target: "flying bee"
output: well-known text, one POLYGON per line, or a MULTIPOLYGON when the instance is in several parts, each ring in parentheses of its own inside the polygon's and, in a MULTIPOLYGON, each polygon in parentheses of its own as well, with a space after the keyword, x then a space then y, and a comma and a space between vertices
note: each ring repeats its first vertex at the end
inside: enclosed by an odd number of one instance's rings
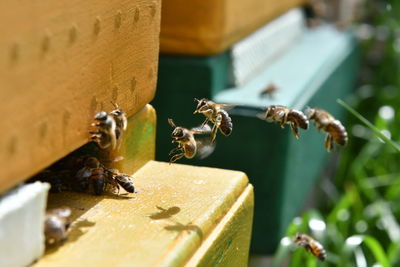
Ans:
POLYGON ((339 120, 337 120, 330 114, 326 111, 322 109, 316 108, 307 108, 306 111, 307 117, 314 122, 318 130, 322 130, 327 133, 325 140, 325 148, 329 153, 334 147, 334 142, 339 145, 343 146, 347 145, 348 140, 348 136, 347 132, 345 128, 339 120))
POLYGON ((261 96, 267 96, 272 99, 274 95, 278 90, 279 92, 279 87, 274 83, 270 83, 267 87, 263 89, 260 93, 261 96))
POLYGON ((232 121, 228 113, 225 109, 232 107, 234 106, 232 105, 218 104, 205 98, 199 100, 195 99, 198 103, 196 109, 193 114, 200 113, 206 116, 206 120, 201 124, 203 128, 210 120, 214 125, 211 132, 211 140, 214 141, 216 137, 217 132, 218 128, 223 135, 228 136, 231 134, 233 126, 232 121))
POLYGON ((212 153, 215 146, 212 144, 207 144, 207 142, 202 142, 195 139, 194 134, 207 134, 211 133, 211 128, 207 125, 203 125, 199 127, 190 129, 185 128, 176 126, 172 119, 168 119, 168 122, 174 129, 171 135, 172 139, 173 137, 172 143, 178 143, 178 146, 170 151, 169 156, 179 151, 179 153, 171 157, 170 163, 175 162, 175 161, 184 157, 191 159, 197 155, 201 159, 206 157, 212 153))
POLYGON ((96 114, 94 118, 96 122, 91 125, 97 127, 97 130, 93 131, 89 131, 92 141, 96 142, 101 149, 105 149, 109 147, 113 149, 117 148, 116 122, 113 116, 108 114, 104 111, 101 111, 96 114))
POLYGON ((122 110, 120 109, 118 105, 112 102, 110 102, 114 105, 115 109, 109 113, 114 119, 116 124, 115 133, 116 138, 117 142, 117 147, 119 147, 121 143, 123 130, 124 131, 126 131, 127 127, 127 122, 128 124, 126 113, 122 110))
POLYGON ((62 207, 64 208, 59 208, 53 209, 46 211, 44 226, 45 241, 47 245, 54 245, 66 240, 68 235, 68 231, 71 223, 68 218, 71 214, 71 209, 66 207, 62 207))
POLYGON ((293 242, 299 246, 303 247, 309 252, 319 259, 319 260, 324 261, 326 258, 326 252, 322 245, 311 237, 305 234, 297 233, 296 234, 295 238, 293 242))
POLYGON ((299 134, 298 127, 299 127, 307 131, 309 124, 307 117, 300 111, 293 109, 288 108, 284 106, 278 105, 271 105, 266 109, 266 113, 263 115, 259 115, 259 118, 263 119, 269 122, 279 122, 282 129, 285 124, 289 124, 291 128, 293 133, 298 140, 299 138, 299 134))

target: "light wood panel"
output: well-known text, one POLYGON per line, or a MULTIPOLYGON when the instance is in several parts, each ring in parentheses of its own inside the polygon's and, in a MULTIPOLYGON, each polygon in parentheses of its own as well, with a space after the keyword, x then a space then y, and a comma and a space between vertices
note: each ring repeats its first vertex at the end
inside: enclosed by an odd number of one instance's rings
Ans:
POLYGON ((111 111, 113 107, 109 101, 114 101, 131 116, 144 107, 154 96, 156 83, 159 45, 160 0, 98 0, 80 1, 76 0, 42 1, 20 0, 22 1, 5 0, 0 2, 0 107, 1 118, 0 145, 0 192, 2 192, 89 141, 88 129, 94 114, 101 110, 111 111))
POLYGON ((239 254, 247 260, 252 216, 252 189, 245 174, 241 172, 151 161, 133 175, 137 193, 118 196, 108 195, 100 196, 72 193, 52 194, 49 201, 51 208, 66 204, 72 208, 74 221, 68 242, 56 249, 48 250, 46 254, 35 266, 183 266, 200 247, 210 247, 204 251, 214 250, 222 254, 226 239, 218 237, 227 236, 225 231, 233 231, 229 235, 232 246, 229 250, 238 248, 239 254), (214 248, 215 241, 221 245, 219 249, 214 248))

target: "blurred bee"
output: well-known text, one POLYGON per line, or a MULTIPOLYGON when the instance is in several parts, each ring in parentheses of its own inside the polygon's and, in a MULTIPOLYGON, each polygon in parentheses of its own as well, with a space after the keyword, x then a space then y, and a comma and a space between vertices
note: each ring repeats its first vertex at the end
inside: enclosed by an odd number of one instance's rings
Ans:
POLYGON ((267 108, 265 115, 259 115, 259 118, 263 119, 269 122, 279 122, 282 129, 285 124, 289 124, 291 127, 293 133, 298 140, 299 138, 299 134, 298 127, 299 127, 307 131, 309 124, 307 117, 300 111, 293 109, 288 108, 284 106, 276 105, 272 105, 267 108))
POLYGON ((104 111, 101 111, 96 114, 94 118, 96 122, 91 125, 97 127, 97 130, 93 131, 89 131, 92 141, 96 142, 101 149, 105 149, 109 147, 113 149, 117 148, 116 122, 113 116, 108 114, 104 111))
POLYGON ((272 99, 274 95, 278 90, 279 92, 279 87, 274 83, 270 83, 267 87, 263 89, 260 93, 261 96, 267 96, 272 99))
POLYGON ((68 218, 71 214, 71 209, 66 207, 61 208, 51 209, 46 212, 44 226, 45 241, 47 245, 54 245, 66 240, 68 235, 68 231, 71 223, 68 218))
POLYGON ((216 135, 218 128, 223 135, 228 136, 231 134, 233 126, 232 121, 229 115, 225 109, 232 107, 234 106, 232 105, 218 104, 214 102, 204 98, 200 100, 195 99, 198 103, 194 114, 201 113, 206 116, 206 120, 203 122, 201 127, 204 127, 210 120, 214 125, 211 134, 211 140, 214 141, 216 137, 216 135))
POLYGON ((318 108, 307 108, 306 111, 307 117, 314 122, 318 130, 322 130, 327 133, 325 141, 325 147, 328 152, 332 150, 334 146, 334 142, 342 146, 346 145, 348 141, 348 137, 347 132, 345 128, 338 119, 337 120, 330 114, 326 111, 318 108))
POLYGON ((177 127, 172 119, 168 119, 168 122, 174 129, 171 135, 172 139, 173 137, 172 143, 178 143, 178 146, 170 151, 169 156, 179 151, 179 153, 171 157, 170 163, 174 162, 183 157, 190 159, 196 156, 202 159, 206 157, 212 153, 215 147, 212 143, 208 144, 195 139, 194 134, 207 134, 211 133, 211 128, 207 125, 203 125, 199 127, 190 129, 190 130, 183 127, 177 127))
POLYGON ((303 247, 309 252, 319 259, 319 260, 324 261, 326 258, 326 252, 322 245, 318 242, 306 234, 296 233, 295 240, 294 238, 294 243, 298 245, 299 246, 303 247))
POLYGON ((119 147, 121 143, 123 130, 124 131, 126 131, 127 127, 127 123, 128 123, 127 119, 126 114, 123 110, 119 109, 119 106, 116 104, 112 102, 110 102, 114 105, 115 109, 109 113, 114 119, 116 124, 115 134, 117 142, 117 147, 119 147))

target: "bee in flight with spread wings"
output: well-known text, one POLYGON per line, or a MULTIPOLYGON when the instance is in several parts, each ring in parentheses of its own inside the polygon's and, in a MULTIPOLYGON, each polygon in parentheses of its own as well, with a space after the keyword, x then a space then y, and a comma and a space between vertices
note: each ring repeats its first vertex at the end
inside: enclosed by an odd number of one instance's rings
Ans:
POLYGON ((190 129, 182 127, 176 125, 172 119, 168 119, 168 123, 174 128, 171 137, 173 138, 172 143, 178 143, 178 146, 170 151, 169 156, 179 151, 179 153, 172 156, 170 160, 170 163, 174 162, 183 157, 190 159, 194 158, 195 156, 202 159, 210 155, 214 150, 215 146, 209 138, 203 139, 195 138, 195 135, 206 135, 211 133, 211 127, 207 124, 203 125, 190 129))
POLYGON ((194 114, 198 113, 202 113, 206 118, 202 125, 203 128, 210 120, 214 125, 211 132, 211 138, 213 142, 216 137, 217 132, 218 128, 223 135, 228 136, 231 134, 233 127, 232 120, 226 110, 233 107, 235 105, 218 104, 205 98, 199 99, 201 100, 195 99, 197 102, 197 106, 194 114))

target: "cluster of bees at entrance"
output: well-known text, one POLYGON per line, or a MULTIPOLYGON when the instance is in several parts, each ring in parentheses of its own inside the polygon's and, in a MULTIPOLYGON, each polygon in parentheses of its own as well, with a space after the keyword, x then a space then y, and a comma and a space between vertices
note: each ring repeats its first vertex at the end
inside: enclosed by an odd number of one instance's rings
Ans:
MULTIPOLYGON (((172 119, 168 119, 168 123, 173 127, 173 131, 171 135, 173 143, 178 143, 177 147, 170 151, 170 162, 174 162, 183 157, 190 159, 196 156, 203 158, 211 154, 214 149, 214 143, 218 130, 225 136, 229 136, 232 132, 233 128, 232 120, 228 113, 229 109, 236 105, 219 104, 204 98, 199 100, 195 99, 197 106, 194 113, 202 114, 206 117, 204 122, 198 127, 189 129, 176 125, 172 119), (196 137, 199 135, 206 135, 210 135, 208 142, 201 141, 196 137), (212 128, 208 125, 208 121, 212 123, 212 128)), ((279 123, 280 127, 284 128, 286 124, 290 125, 291 130, 296 138, 299 139, 299 128, 306 130, 309 128, 309 121, 313 121, 318 130, 326 133, 325 144, 325 149, 329 152, 334 149, 334 144, 345 146, 348 141, 347 131, 340 121, 334 118, 331 114, 324 110, 319 108, 307 108, 304 113, 302 111, 279 105, 272 105, 267 107, 265 113, 257 115, 259 118, 268 122, 274 122, 279 123)))
MULTIPOLYGON (((115 169, 106 167, 106 163, 110 163, 110 159, 103 159, 90 155, 77 156, 79 157, 69 156, 38 174, 32 179, 50 183, 52 192, 73 191, 89 193, 93 193, 97 195, 101 195, 107 191, 119 194, 121 188, 130 193, 135 193, 135 188, 130 176, 115 169)), ((93 123, 89 132, 91 140, 96 143, 98 147, 101 151, 112 152, 117 152, 121 145, 124 131, 126 131, 128 122, 126 114, 118 105, 113 103, 115 109, 110 112, 102 111, 95 114, 93 123)), ((46 210, 44 229, 46 245, 50 246, 57 245, 66 240, 69 232, 71 223, 69 219, 72 210, 68 207, 58 207, 58 208, 46 210)), ((123 157, 116 157, 113 161, 123 160, 123 157)))

